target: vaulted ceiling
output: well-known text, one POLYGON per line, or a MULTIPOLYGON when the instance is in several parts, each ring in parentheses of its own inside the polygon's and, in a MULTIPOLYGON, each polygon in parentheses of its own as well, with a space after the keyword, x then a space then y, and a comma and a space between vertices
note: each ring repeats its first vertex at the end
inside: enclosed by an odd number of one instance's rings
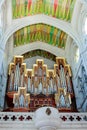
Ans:
MULTIPOLYGON (((74 8, 76 0, 12 0, 12 15, 13 19, 17 19, 22 18, 28 16, 33 16, 37 14, 41 14, 48 15, 50 17, 56 18, 62 20, 63 20, 69 23, 71 22, 74 8)), ((15 32, 13 36, 14 36, 14 47, 16 47, 18 46, 32 43, 36 41, 40 41, 44 42, 53 46, 56 46, 58 48, 65 49, 67 39, 68 35, 69 34, 67 34, 61 30, 53 26, 51 26, 47 24, 41 23, 37 23, 39 24, 34 24, 27 26, 26 26, 15 32)))
POLYGON ((21 29, 16 32, 15 31, 14 38, 14 47, 15 47, 29 43, 32 43, 36 41, 41 41, 57 47, 62 48, 64 49, 65 47, 67 36, 68 35, 59 29, 55 28, 55 27, 44 24, 40 23, 42 24, 36 24, 28 26, 25 27, 21 29))
POLYGON ((43 14, 47 15, 60 19, 65 20, 70 22, 71 20, 74 7, 75 2, 77 1, 75 0, 12 0, 12 11, 14 20, 16 18, 21 18, 27 16, 38 14, 43 14))

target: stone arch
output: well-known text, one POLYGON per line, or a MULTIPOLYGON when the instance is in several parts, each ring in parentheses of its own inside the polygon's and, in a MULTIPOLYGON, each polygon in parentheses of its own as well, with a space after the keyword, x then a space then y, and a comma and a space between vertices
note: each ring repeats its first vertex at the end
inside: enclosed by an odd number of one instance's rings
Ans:
POLYGON ((27 18, 23 19, 19 19, 17 23, 15 22, 13 22, 11 26, 7 29, 4 35, 3 37, 2 35, 1 43, 3 43, 3 44, 0 48, 3 48, 4 50, 7 41, 11 35, 17 31, 18 30, 26 26, 34 24, 41 23, 47 24, 58 28, 63 31, 69 35, 71 36, 69 37, 72 37, 76 42, 78 44, 81 42, 79 36, 78 38, 78 34, 77 33, 72 31, 72 26, 71 28, 70 24, 66 24, 68 23, 57 19, 55 19, 45 15, 37 15, 35 16, 31 16, 27 18), (50 22, 51 21, 53 22, 50 22), (21 23, 23 24, 20 24, 21 23))

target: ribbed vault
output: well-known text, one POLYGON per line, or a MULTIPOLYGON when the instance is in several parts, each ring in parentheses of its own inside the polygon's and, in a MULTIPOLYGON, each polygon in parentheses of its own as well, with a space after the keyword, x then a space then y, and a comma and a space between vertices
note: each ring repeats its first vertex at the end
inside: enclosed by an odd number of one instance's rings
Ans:
POLYGON ((67 34, 59 29, 55 27, 45 24, 39 23, 41 24, 36 24, 28 26, 25 27, 19 30, 14 33, 14 45, 15 47, 29 43, 31 43, 35 41, 41 41, 60 48, 65 48, 66 41, 67 37, 67 34))
POLYGON ((38 14, 43 14, 47 15, 60 19, 68 21, 71 21, 73 11, 76 0, 12 0, 12 11, 14 20, 16 18, 21 18, 27 16, 38 14))

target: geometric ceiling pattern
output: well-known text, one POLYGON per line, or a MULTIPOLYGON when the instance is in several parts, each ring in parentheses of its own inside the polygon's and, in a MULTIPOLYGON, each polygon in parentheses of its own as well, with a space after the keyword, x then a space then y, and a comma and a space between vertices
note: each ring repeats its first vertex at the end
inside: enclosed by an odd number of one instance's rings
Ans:
POLYGON ((24 60, 28 58, 30 58, 36 56, 40 56, 53 61, 56 61, 56 56, 46 51, 38 49, 39 50, 34 50, 26 53, 22 55, 24 58, 24 60))
POLYGON ((76 0, 12 0, 12 9, 13 19, 20 18, 27 16, 29 16, 37 14, 43 14, 47 15, 60 19, 67 21, 69 21, 70 23, 71 20, 74 7, 76 0))
POLYGON ((39 23, 40 24, 35 24, 28 26, 25 27, 15 32, 13 36, 14 36, 14 47, 17 47, 18 46, 27 44, 32 43, 36 41, 41 41, 46 43, 57 47, 60 48, 64 49, 66 44, 67 37, 68 35, 66 33, 59 29, 55 27, 45 24, 39 23))

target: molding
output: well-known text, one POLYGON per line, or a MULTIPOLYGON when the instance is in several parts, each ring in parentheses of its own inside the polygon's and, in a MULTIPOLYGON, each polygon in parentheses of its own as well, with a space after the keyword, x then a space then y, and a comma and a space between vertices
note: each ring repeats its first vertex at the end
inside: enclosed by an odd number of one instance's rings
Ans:
POLYGON ((12 55, 21 55, 30 51, 38 49, 44 50, 49 52, 55 55, 56 56, 61 56, 65 57, 65 50, 59 48, 55 46, 50 45, 46 43, 40 41, 36 41, 38 42, 35 42, 24 45, 17 47, 14 48, 14 54, 12 55))
POLYGON ((61 30, 62 30, 72 37, 76 42, 78 46, 81 44, 78 44, 82 41, 81 40, 79 36, 75 30, 74 31, 70 23, 65 22, 65 21, 50 17, 51 16, 47 16, 43 14, 37 14, 39 15, 31 16, 15 20, 13 20, 12 24, 9 26, 4 34, 1 39, 0 48, 6 49, 5 48, 5 46, 7 41, 12 34, 18 30, 26 26, 34 24, 42 23, 46 24, 59 28, 61 30))
POLYGON ((13 53, 10 57, 9 55, 8 61, 8 64, 11 62, 14 55, 21 55, 26 53, 30 51, 38 49, 46 51, 51 53, 57 57, 57 56, 61 57, 61 56, 66 58, 66 53, 64 49, 59 48, 55 46, 50 45, 46 43, 40 41, 36 41, 36 42, 31 43, 19 46, 20 47, 16 47, 13 49, 13 53))

